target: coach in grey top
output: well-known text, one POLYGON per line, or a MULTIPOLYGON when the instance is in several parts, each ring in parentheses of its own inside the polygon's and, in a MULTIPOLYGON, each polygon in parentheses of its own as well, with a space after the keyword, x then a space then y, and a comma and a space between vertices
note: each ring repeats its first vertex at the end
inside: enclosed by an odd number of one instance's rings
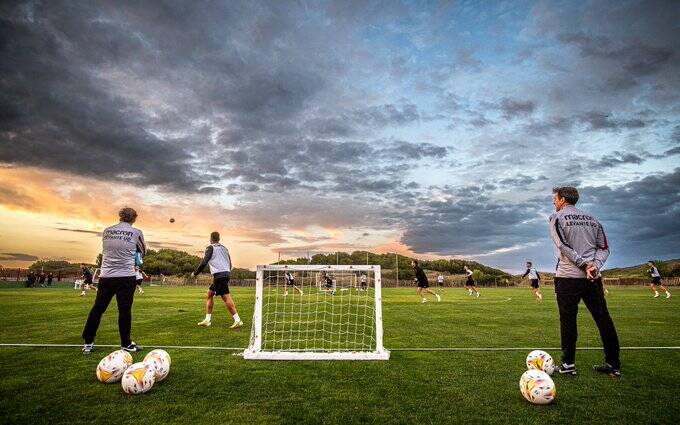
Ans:
POLYGON ((105 229, 102 235, 102 260, 99 285, 95 302, 89 314, 82 336, 85 343, 82 350, 83 354, 90 354, 93 350, 96 333, 102 317, 113 297, 116 296, 119 314, 118 323, 122 349, 129 352, 141 351, 141 347, 137 346, 131 339, 131 312, 136 284, 135 257, 138 252, 143 256, 147 253, 142 231, 131 226, 137 219, 137 214, 134 209, 125 207, 119 211, 119 223, 105 229))
POLYGON ((582 299, 597 324, 605 351, 605 364, 593 366, 595 370, 615 376, 620 376, 619 342, 615 327, 607 309, 600 272, 609 255, 609 248, 603 226, 594 216, 574 207, 579 199, 578 189, 571 187, 559 187, 553 189, 554 197, 553 202, 556 212, 550 218, 550 226, 552 239, 556 248, 558 259, 555 278, 555 288, 560 315, 561 339, 563 355, 562 360, 563 364, 558 369, 561 374, 576 375, 575 358, 577 335, 577 319, 578 305, 582 299))

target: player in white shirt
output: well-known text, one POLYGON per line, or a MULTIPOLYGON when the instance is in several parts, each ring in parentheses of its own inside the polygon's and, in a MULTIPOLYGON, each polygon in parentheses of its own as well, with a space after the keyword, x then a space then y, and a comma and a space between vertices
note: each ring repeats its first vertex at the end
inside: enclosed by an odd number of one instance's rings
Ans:
POLYGON ((366 274, 362 272, 360 276, 360 290, 366 291, 367 289, 367 278, 366 274))
POLYGON ((287 270, 284 274, 285 280, 286 280, 286 284, 284 292, 284 296, 288 296, 288 286, 292 286, 300 295, 303 295, 303 291, 295 285, 295 278, 291 271, 287 270))
POLYGON ((442 274, 439 274, 437 278, 437 283, 439 291, 441 292, 441 289, 444 285, 444 278, 442 274))
POLYGON ((651 260, 647 262, 648 268, 647 273, 651 276, 651 281, 650 286, 655 295, 654 294, 654 298, 659 298, 659 293, 657 287, 661 288, 665 293, 667 299, 671 297, 671 293, 661 283, 661 277, 659 272, 656 266, 654 261, 651 260))
POLYGON ((522 278, 529 276, 530 281, 532 290, 535 296, 538 303, 542 302, 542 296, 539 284, 540 280, 540 276, 536 270, 533 266, 531 262, 527 262, 526 265, 527 269, 522 278))
POLYGON ((144 293, 142 286, 143 280, 149 277, 141 270, 140 266, 135 266, 136 276, 136 286, 140 295, 144 293))

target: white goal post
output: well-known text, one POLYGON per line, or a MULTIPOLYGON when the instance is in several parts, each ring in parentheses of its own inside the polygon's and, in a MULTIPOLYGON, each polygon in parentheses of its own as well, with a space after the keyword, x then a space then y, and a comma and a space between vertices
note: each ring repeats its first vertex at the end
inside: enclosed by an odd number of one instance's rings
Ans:
POLYGON ((388 360, 390 354, 383 346, 381 278, 381 269, 379 265, 258 265, 256 275, 256 294, 250 342, 243 354, 244 359, 267 360, 388 360))

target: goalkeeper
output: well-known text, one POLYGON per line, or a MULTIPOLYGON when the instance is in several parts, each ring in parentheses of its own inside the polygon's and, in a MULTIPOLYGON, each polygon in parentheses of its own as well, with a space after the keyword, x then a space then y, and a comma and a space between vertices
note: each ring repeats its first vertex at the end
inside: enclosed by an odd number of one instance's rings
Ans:
POLYGON ((208 264, 214 281, 207 291, 206 308, 206 315, 204 320, 198 323, 199 326, 208 327, 211 325, 211 319, 214 303, 213 299, 215 295, 220 296, 234 319, 234 323, 230 327, 230 329, 240 328, 243 324, 239 316, 234 302, 230 294, 228 286, 232 264, 228 249, 220 243, 220 234, 216 231, 211 233, 210 238, 211 244, 206 248, 204 258, 197 268, 192 274, 192 278, 198 275, 208 264))

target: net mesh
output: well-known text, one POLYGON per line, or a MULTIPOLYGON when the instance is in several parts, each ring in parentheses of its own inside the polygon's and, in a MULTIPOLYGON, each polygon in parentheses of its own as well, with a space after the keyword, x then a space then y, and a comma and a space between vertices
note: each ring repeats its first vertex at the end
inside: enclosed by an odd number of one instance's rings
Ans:
POLYGON ((280 270, 265 270, 263 276, 261 338, 261 351, 309 352, 341 352, 376 351, 375 276, 373 271, 366 271, 280 270))

